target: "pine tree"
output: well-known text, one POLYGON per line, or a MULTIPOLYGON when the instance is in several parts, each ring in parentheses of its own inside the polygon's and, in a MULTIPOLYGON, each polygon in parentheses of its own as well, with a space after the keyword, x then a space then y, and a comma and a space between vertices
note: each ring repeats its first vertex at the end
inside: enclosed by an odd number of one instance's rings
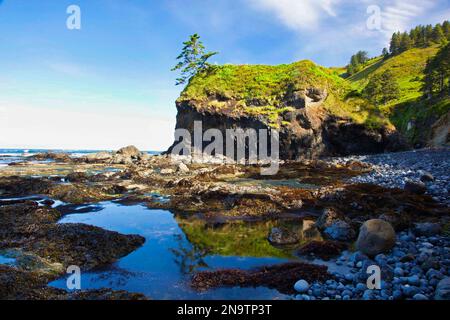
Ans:
POLYGON ((450 22, 447 20, 443 22, 442 28, 445 35, 448 41, 450 41, 450 22))
POLYGON ((383 58, 386 59, 389 57, 389 52, 387 48, 385 48, 387 47, 383 48, 382 53, 383 58))
POLYGON ((443 43, 446 39, 446 37, 442 28, 440 24, 437 24, 433 30, 431 38, 433 42, 439 44, 443 43))
POLYGON ((424 88, 424 92, 428 95, 439 94, 447 90, 447 94, 450 94, 450 44, 448 44, 441 49, 436 56, 428 61, 425 69, 424 88))
POLYGON ((400 34, 398 31, 396 34, 395 32, 392 36, 390 44, 390 50, 391 54, 395 55, 399 53, 400 47, 400 34))
POLYGON ((403 52, 412 48, 412 42, 408 34, 409 33, 403 32, 405 33, 401 34, 400 47, 400 52, 403 52))
POLYGON ((205 48, 203 44, 200 40, 200 36, 197 34, 191 35, 189 40, 183 43, 184 46, 181 53, 177 58, 179 61, 172 71, 181 70, 181 77, 176 80, 176 85, 180 85, 185 83, 198 73, 206 70, 212 66, 206 60, 219 53, 215 52, 209 52, 205 53, 205 48))
POLYGON ((386 71, 380 74, 376 74, 370 79, 368 84, 363 92, 364 96, 370 101, 375 104, 381 103, 385 104, 389 102, 398 98, 400 90, 397 82, 393 74, 390 70, 386 70, 386 71))
POLYGON ((424 30, 424 45, 427 47, 432 45, 433 43, 432 39, 433 33, 433 29, 432 25, 427 25, 424 30))
POLYGON ((411 40, 413 48, 414 47, 420 47, 420 26, 419 28, 418 26, 413 29, 410 30, 409 36, 411 40))
POLYGON ((350 62, 347 68, 347 73, 350 75, 352 75, 358 72, 358 64, 359 66, 357 55, 352 55, 350 62))

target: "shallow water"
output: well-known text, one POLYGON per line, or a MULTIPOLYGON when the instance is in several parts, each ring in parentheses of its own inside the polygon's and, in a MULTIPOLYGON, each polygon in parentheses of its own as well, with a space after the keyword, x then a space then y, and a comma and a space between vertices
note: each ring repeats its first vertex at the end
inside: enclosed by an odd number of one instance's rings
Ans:
POLYGON ((16 263, 16 259, 2 255, 0 253, 0 264, 7 265, 14 265, 16 263))
MULTIPOLYGON (((193 290, 190 286, 190 279, 193 273, 200 270, 212 270, 224 268, 234 268, 247 269, 269 264, 282 263, 297 259, 293 254, 293 249, 282 249, 272 246, 267 240, 267 235, 276 222, 251 223, 235 222, 224 224, 210 224, 198 219, 181 217, 164 210, 151 210, 141 205, 125 206, 111 202, 97 204, 95 212, 68 214, 59 223, 83 223, 126 234, 138 234, 146 238, 145 245, 105 269, 82 273, 82 289, 95 289, 107 287, 115 289, 142 293, 152 299, 286 299, 290 297, 273 290, 264 288, 222 288, 200 293, 193 290)), ((66 278, 49 283, 55 287, 66 289, 66 278)), ((297 222, 297 228, 301 231, 301 222, 297 222)))

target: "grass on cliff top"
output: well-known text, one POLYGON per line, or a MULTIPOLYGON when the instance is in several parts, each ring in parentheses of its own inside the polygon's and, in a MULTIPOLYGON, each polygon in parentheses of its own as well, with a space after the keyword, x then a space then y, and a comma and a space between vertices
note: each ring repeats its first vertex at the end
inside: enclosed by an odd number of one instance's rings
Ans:
POLYGON ((339 77, 339 73, 317 65, 312 62, 307 60, 303 60, 295 63, 275 66, 263 65, 235 65, 213 66, 209 72, 204 72, 197 75, 191 80, 181 95, 180 100, 203 100, 208 98, 209 96, 214 95, 228 99, 242 100, 248 102, 252 100, 266 101, 275 104, 285 96, 287 92, 315 87, 340 89, 339 87, 345 86, 345 80, 339 77))
POLYGON ((283 98, 291 92, 302 89, 315 88, 327 89, 328 97, 323 106, 332 114, 342 117, 349 118, 356 122, 375 128, 386 125, 393 127, 404 128, 414 115, 424 119, 435 112, 441 114, 449 107, 445 100, 436 105, 422 102, 422 84, 426 62, 438 52, 439 45, 427 48, 415 48, 404 52, 396 56, 385 59, 379 57, 371 58, 364 69, 348 78, 344 79, 345 69, 341 68, 327 68, 319 66, 308 60, 275 66, 261 65, 234 65, 214 66, 209 71, 198 74, 191 80, 182 93, 178 101, 192 100, 206 102, 204 105, 213 110, 218 111, 227 106, 226 100, 233 100, 237 102, 234 108, 238 111, 253 116, 261 116, 267 119, 267 123, 275 129, 284 124, 281 120, 281 115, 290 109, 283 102, 283 98), (400 89, 399 98, 385 105, 376 106, 363 98, 361 94, 373 75, 381 73, 387 70, 391 70, 398 82, 400 89))
POLYGON ((351 84, 340 76, 344 73, 342 68, 327 68, 319 66, 308 60, 304 60, 294 63, 275 66, 261 65, 233 65, 215 66, 208 72, 201 73, 193 77, 177 101, 193 100, 200 101, 208 101, 208 107, 217 111, 224 107, 226 103, 220 100, 234 100, 238 102, 236 108, 240 108, 245 114, 254 116, 259 115, 265 117, 270 127, 277 128, 283 124, 280 120, 280 115, 290 110, 282 102, 283 98, 288 94, 297 90, 312 88, 326 89, 329 95, 323 106, 333 114, 344 117, 348 117, 360 123, 368 122, 376 126, 385 123, 376 110, 360 98, 353 98, 346 101, 346 96, 352 89, 351 84), (209 101, 211 97, 216 97, 217 100, 209 101), (259 101, 255 106, 254 101, 259 101))

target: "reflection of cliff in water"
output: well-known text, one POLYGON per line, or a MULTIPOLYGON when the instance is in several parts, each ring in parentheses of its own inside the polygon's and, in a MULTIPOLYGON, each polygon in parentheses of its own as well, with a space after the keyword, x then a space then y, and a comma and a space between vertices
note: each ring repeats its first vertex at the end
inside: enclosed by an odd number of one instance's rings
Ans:
POLYGON ((294 252, 302 245, 310 241, 320 239, 320 233, 312 227, 311 221, 303 221, 298 219, 290 220, 254 222, 242 221, 231 221, 223 223, 209 223, 203 220, 192 218, 184 218, 176 215, 175 219, 191 244, 192 250, 182 250, 186 260, 193 259, 201 264, 201 258, 210 255, 232 256, 243 257, 265 257, 291 259, 295 258, 294 252), (299 240, 298 243, 286 246, 274 246, 269 242, 268 237, 272 228, 278 228, 290 233, 296 234, 299 240))

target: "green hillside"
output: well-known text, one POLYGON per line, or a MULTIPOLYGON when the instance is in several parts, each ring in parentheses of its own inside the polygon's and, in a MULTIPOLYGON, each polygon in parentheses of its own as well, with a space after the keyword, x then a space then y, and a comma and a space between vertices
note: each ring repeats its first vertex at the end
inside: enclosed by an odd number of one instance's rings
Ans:
POLYGON ((265 117, 269 125, 276 128, 284 124, 281 115, 292 108, 286 104, 285 97, 294 91, 311 88, 326 89, 329 94, 323 106, 332 114, 351 119, 358 123, 362 123, 370 127, 378 127, 385 125, 397 128, 414 142, 424 129, 419 126, 415 129, 407 129, 410 121, 427 126, 430 119, 435 120, 448 111, 450 106, 448 97, 435 98, 431 100, 424 100, 422 87, 427 60, 435 56, 440 48, 439 44, 424 48, 414 48, 388 58, 378 57, 367 60, 361 71, 345 79, 345 68, 325 68, 307 60, 277 66, 259 65, 232 65, 214 66, 205 71, 199 73, 191 79, 177 101, 201 101, 203 107, 217 111, 224 110, 228 113, 238 113, 265 117), (395 99, 383 104, 376 105, 364 98, 364 90, 372 78, 379 74, 383 74, 386 70, 390 71, 398 84, 399 92, 395 99))
POLYGON ((381 56, 371 61, 364 69, 350 77, 348 79, 353 89, 359 93, 363 91, 372 77, 377 74, 381 74, 387 70, 391 71, 395 78, 399 86, 400 90, 398 98, 386 104, 378 107, 379 111, 399 130, 405 134, 413 143, 418 141, 425 134, 424 130, 430 130, 426 126, 450 110, 450 100, 449 96, 437 98, 430 100, 424 100, 422 91, 425 67, 426 67, 427 60, 435 56, 439 50, 441 46, 436 45, 426 48, 414 48, 397 55, 384 60, 381 56), (417 127, 408 129, 408 125, 411 121, 417 124, 417 127))

